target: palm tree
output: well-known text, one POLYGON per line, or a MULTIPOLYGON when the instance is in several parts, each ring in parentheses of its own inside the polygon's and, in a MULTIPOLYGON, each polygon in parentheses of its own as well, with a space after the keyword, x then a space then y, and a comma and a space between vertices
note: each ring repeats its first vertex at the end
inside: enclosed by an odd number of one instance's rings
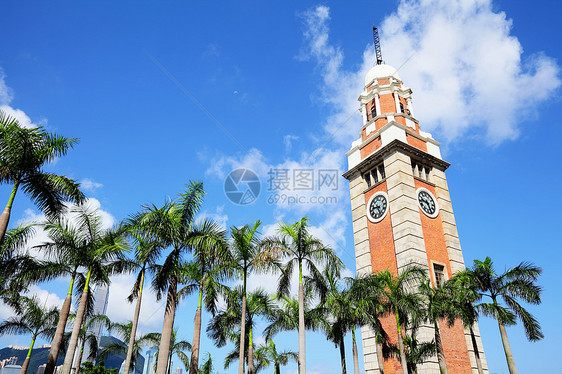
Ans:
POLYGON ((244 374, 244 356, 245 338, 246 302, 247 304, 246 295, 247 279, 249 275, 254 269, 256 264, 255 259, 259 251, 259 247, 260 243, 258 235, 258 231, 261 221, 256 221, 253 226, 246 225, 240 228, 231 227, 231 248, 234 257, 233 264, 234 269, 238 273, 238 277, 242 279, 242 312, 240 318, 240 332, 241 339, 239 355, 239 366, 238 370, 239 374, 244 374))
POLYGON ((82 266, 87 260, 90 249, 90 240, 88 240, 90 233, 88 226, 84 227, 78 227, 69 216, 60 215, 59 217, 49 218, 41 224, 48 236, 48 241, 35 246, 35 248, 46 253, 50 261, 45 267, 43 271, 42 281, 45 281, 49 275, 70 276, 69 288, 61 309, 56 331, 52 341, 45 370, 45 374, 53 374, 55 369, 56 363, 63 341, 66 326, 72 302, 72 293, 78 278, 80 285, 85 284, 85 277, 81 270, 82 266))
POLYGON ((260 372, 265 368, 272 364, 274 367, 274 374, 280 374, 280 367, 288 364, 289 360, 296 362, 298 362, 298 353, 291 351, 286 351, 278 352, 274 343, 273 340, 269 340, 269 341, 259 346, 256 351, 256 356, 258 364, 256 367, 256 374, 260 372))
POLYGON ((345 335, 351 328, 351 316, 352 312, 351 308, 352 304, 343 288, 338 269, 328 267, 321 272, 322 277, 317 278, 305 276, 304 283, 305 287, 311 288, 315 294, 319 295, 320 299, 320 306, 325 314, 322 328, 328 339, 334 343, 339 348, 342 374, 347 374, 345 355, 344 339, 345 335))
POLYGON ((233 341, 238 349, 229 354, 225 363, 225 368, 228 367, 236 355, 241 349, 244 354, 242 360, 247 356, 248 366, 248 374, 255 374, 253 332, 256 326, 258 316, 268 316, 272 315, 275 308, 272 298, 262 289, 257 289, 247 294, 247 307, 245 316, 244 333, 247 334, 247 339, 241 340, 241 333, 242 330, 238 324, 241 315, 243 311, 243 300, 244 292, 243 285, 226 291, 226 305, 224 309, 220 311, 215 316, 210 322, 207 331, 215 341, 217 346, 221 347, 225 345, 227 340, 233 341), (241 347, 243 341, 245 346, 241 347))
POLYGON ((9 299, 22 293, 30 283, 29 274, 37 268, 38 264, 34 257, 21 250, 35 233, 34 225, 22 225, 7 231, 3 241, 0 245, 0 299, 9 299))
POLYGON ((157 293, 157 298, 160 299, 163 292, 167 290, 166 303, 159 349, 160 354, 157 361, 156 374, 166 374, 167 360, 169 354, 178 297, 178 282, 181 268, 184 264, 183 256, 190 250, 189 243, 199 238, 199 232, 193 233, 194 219, 201 206, 204 194, 202 182, 190 182, 186 187, 185 192, 180 194, 178 201, 166 203, 161 209, 154 206, 146 207, 143 213, 143 217, 140 223, 146 228, 150 230, 150 234, 157 238, 162 247, 171 247, 171 251, 166 257, 163 264, 157 267, 152 283, 152 287, 157 293))
MULTIPOLYGON (((82 362, 84 350, 87 344, 89 352, 87 359, 90 360, 95 361, 97 355, 99 344, 97 334, 92 331, 99 327, 103 327, 107 330, 111 330, 111 322, 108 317, 102 314, 97 314, 95 315, 89 315, 85 317, 79 333, 80 346, 80 350, 78 355, 75 374, 79 374, 80 369, 82 362)), ((69 321, 75 320, 77 314, 73 313, 68 316, 69 321)), ((66 337, 67 342, 70 338, 70 332, 66 337)))
POLYGON ((80 204, 85 200, 85 196, 79 189, 79 183, 67 177, 43 171, 41 167, 57 158, 65 155, 79 140, 74 138, 66 138, 59 135, 46 132, 43 128, 23 128, 15 118, 0 110, 0 183, 10 183, 14 185, 6 206, 0 217, 0 243, 3 239, 9 222, 13 202, 17 192, 20 187, 45 214, 49 216, 56 215, 65 209, 64 200, 69 200, 80 204))
POLYGON ((452 306, 452 298, 445 287, 438 285, 432 287, 428 279, 419 284, 419 290, 425 302, 425 319, 434 326, 434 340, 441 374, 447 374, 448 372, 441 335, 439 324, 439 321, 447 318, 450 321, 454 324, 454 322, 456 315, 452 306))
POLYGON ((471 338, 471 342, 475 356, 478 374, 484 374, 478 347, 476 340, 475 334, 473 329, 478 319, 478 312, 474 304, 479 297, 478 293, 475 288, 470 286, 471 282, 467 272, 462 272, 454 275, 453 278, 445 282, 443 289, 449 294, 450 302, 449 306, 451 310, 449 314, 455 319, 448 318, 449 327, 453 325, 456 319, 460 319, 462 321, 464 328, 468 330, 471 338))
POLYGON ((527 338, 531 341, 538 341, 544 337, 539 323, 516 299, 521 299, 528 303, 538 305, 541 301, 540 296, 542 288, 535 283, 542 272, 541 268, 530 263, 522 262, 517 266, 499 275, 494 271, 492 260, 487 256, 484 261, 474 260, 474 266, 458 276, 469 281, 468 287, 472 287, 478 293, 478 301, 487 297, 491 302, 482 302, 476 306, 477 310, 484 315, 492 317, 497 320, 510 374, 516 374, 517 371, 514 358, 510 347, 505 325, 515 325, 518 318, 522 321, 527 338), (501 299, 505 306, 499 303, 501 299))
POLYGON ((99 356, 104 359, 111 354, 118 354, 122 355, 127 354, 130 350, 132 353, 130 362, 129 371, 124 371, 124 373, 129 373, 131 369, 134 372, 136 361, 140 354, 140 351, 143 346, 154 345, 159 343, 160 335, 157 333, 149 333, 136 337, 132 332, 134 324, 132 320, 127 323, 120 323, 116 322, 110 324, 109 329, 114 332, 124 341, 132 341, 128 346, 124 343, 114 341, 110 344, 104 347, 99 356))
POLYGON ((128 373, 132 364, 136 359, 138 352, 134 354, 135 341, 138 322, 140 314, 141 303, 146 271, 154 271, 156 262, 161 255, 162 247, 156 239, 150 234, 150 230, 142 225, 144 213, 139 213, 129 219, 126 225, 128 235, 133 238, 135 249, 135 261, 133 266, 139 271, 131 294, 128 298, 128 302, 132 302, 136 296, 137 301, 133 318, 131 325, 131 330, 128 335, 129 343, 124 366, 124 373, 128 373))
MULTIPOLYGON (((183 340, 177 341, 177 329, 173 329, 171 335, 169 352, 167 358, 165 359, 166 363, 166 373, 169 374, 171 373, 172 363, 172 359, 174 355, 181 361, 187 371, 189 367, 189 359, 187 355, 184 351, 189 351, 192 349, 192 345, 188 342, 183 340)), ((160 341, 162 334, 157 333, 153 334, 157 341, 160 341)), ((156 354, 156 359, 158 362, 160 350, 156 354)))
POLYGON ((225 239, 225 232, 214 221, 206 220, 191 228, 194 238, 188 242, 193 255, 193 260, 181 267, 179 281, 186 284, 178 293, 178 297, 185 297, 198 291, 198 302, 195 317, 194 335, 192 345, 190 368, 190 374, 197 374, 198 366, 200 341, 202 304, 204 300, 206 310, 214 315, 217 310, 218 296, 225 287, 219 282, 229 275, 231 259, 225 239))
POLYGON ((382 308, 384 315, 393 315, 396 321, 397 335, 399 354, 403 374, 408 374, 408 369, 403 337, 403 333, 409 320, 419 320, 420 316, 419 314, 423 309, 422 301, 420 296, 412 292, 419 283, 426 275, 425 270, 416 266, 412 266, 405 269, 396 276, 387 270, 375 274, 374 273, 361 278, 363 283, 371 286, 373 297, 382 299, 382 308))
POLYGON ((403 340, 404 342, 408 371, 409 374, 413 374, 417 373, 417 365, 426 361, 435 354, 437 349, 435 341, 423 342, 418 341, 416 335, 418 326, 413 326, 410 330, 409 334, 405 335, 403 340))
POLYGON ((341 270, 342 262, 332 250, 308 232, 308 218, 304 217, 301 220, 291 225, 281 222, 278 229, 278 236, 264 239, 263 244, 264 251, 270 258, 273 254, 278 256, 279 261, 287 261, 280 267, 281 273, 278 288, 278 296, 289 295, 292 274, 296 265, 299 276, 298 300, 299 308, 298 322, 299 345, 299 374, 306 374, 305 330, 303 274, 305 269, 314 278, 322 277, 317 267, 323 265, 341 270))
POLYGON ((37 297, 30 297, 20 296, 16 304, 11 304, 18 316, 9 318, 0 323, 0 335, 7 334, 30 334, 32 338, 29 350, 21 369, 20 374, 26 374, 28 368, 33 347, 37 337, 50 338, 53 336, 55 330, 53 326, 57 323, 59 312, 56 307, 46 309, 45 305, 41 306, 37 297))
POLYGON ((205 360, 201 366, 198 371, 198 374, 213 374, 214 372, 213 363, 211 355, 207 352, 205 360))
POLYGON ((381 286, 377 275, 368 275, 355 278, 346 278, 348 285, 347 295, 350 305, 350 317, 353 344, 354 368, 355 374, 359 374, 358 361, 358 357, 355 334, 355 327, 369 326, 375 335, 376 342, 377 346, 376 351, 380 374, 384 374, 384 359, 390 356, 391 350, 388 342, 389 338, 381 323, 380 318, 384 316, 386 310, 380 290, 381 286))
POLYGON ((103 231, 101 219, 98 213, 86 205, 80 205, 71 208, 76 227, 79 234, 80 246, 88 249, 83 254, 81 265, 86 269, 86 275, 82 289, 82 295, 76 312, 76 316, 63 365, 62 374, 70 374, 72 367, 72 363, 85 313, 88 299, 91 279, 99 284, 109 284, 109 275, 123 271, 123 264, 127 262, 121 257, 129 249, 121 228, 103 231))

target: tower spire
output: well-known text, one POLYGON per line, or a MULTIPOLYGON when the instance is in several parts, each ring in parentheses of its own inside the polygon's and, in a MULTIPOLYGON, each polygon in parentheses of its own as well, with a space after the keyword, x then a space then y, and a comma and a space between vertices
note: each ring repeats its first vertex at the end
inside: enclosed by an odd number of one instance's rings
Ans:
POLYGON ((384 63, 382 59, 382 54, 381 49, 379 36, 377 27, 373 26, 373 36, 376 54, 376 56, 377 62, 376 60, 377 65, 380 65, 384 63))

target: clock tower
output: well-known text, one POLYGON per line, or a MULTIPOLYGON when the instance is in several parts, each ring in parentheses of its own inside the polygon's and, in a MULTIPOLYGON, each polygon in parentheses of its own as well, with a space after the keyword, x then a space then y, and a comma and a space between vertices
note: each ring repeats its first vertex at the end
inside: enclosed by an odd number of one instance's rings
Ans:
MULTIPOLYGON (((358 275, 386 270, 396 275, 407 266, 415 264, 427 269, 432 285, 439 284, 464 268, 464 263, 445 174, 449 164, 442 159, 438 142, 428 133, 421 130, 412 105, 412 90, 404 85, 395 69, 377 58, 377 63, 366 75, 364 89, 359 98, 363 124, 359 137, 347 152, 349 169, 343 176, 350 181, 351 203, 357 271, 358 275)), ((478 365, 488 372, 478 326, 474 326, 474 339, 458 321, 451 329, 444 323, 440 323, 440 327, 448 373, 478 373, 478 365)), ((384 374, 402 373, 399 360, 391 358, 380 362, 377 358, 377 346, 375 337, 368 327, 363 327, 362 332, 365 374, 379 374, 384 366, 384 374)), ((437 355, 418 366, 418 374, 440 373, 437 355)), ((397 344, 397 332, 395 322, 391 317, 381 320, 393 343, 397 344)), ((431 326, 421 326, 416 336, 420 341, 431 341, 435 335, 431 326)))

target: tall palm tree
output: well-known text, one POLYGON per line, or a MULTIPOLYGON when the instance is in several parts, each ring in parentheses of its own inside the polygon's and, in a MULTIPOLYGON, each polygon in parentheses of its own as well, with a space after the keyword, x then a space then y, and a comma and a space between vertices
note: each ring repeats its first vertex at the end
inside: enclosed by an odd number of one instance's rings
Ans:
MULTIPOLYGON (((74 374, 79 374, 83 358, 84 349, 87 347, 89 352, 87 359, 95 362, 99 345, 97 334, 92 331, 99 326, 104 328, 109 331, 111 328, 111 322, 108 317, 102 314, 92 314, 85 317, 79 333, 80 347, 79 353, 76 362, 76 366, 74 374)), ((68 315, 68 320, 71 321, 75 320, 77 314, 73 313, 68 315)), ((71 332, 66 335, 66 343, 70 338, 71 332)))
POLYGON ((117 354, 122 355, 126 354, 130 351, 132 352, 129 369, 129 371, 124 371, 124 373, 129 373, 131 369, 134 373, 137 358, 139 357, 141 348, 145 346, 152 346, 159 343, 160 335, 157 333, 149 333, 138 336, 133 335, 133 321, 129 321, 128 323, 121 323, 115 322, 110 324, 109 329, 117 334, 124 342, 131 341, 131 336, 133 342, 128 345, 124 343, 114 341, 110 344, 104 347, 99 356, 104 359, 111 354, 117 354))
POLYGON ((345 357, 345 350, 344 339, 345 335, 351 328, 351 324, 352 304, 349 299, 343 288, 338 269, 328 267, 321 272, 321 277, 313 277, 305 276, 304 283, 306 287, 310 287, 315 294, 319 295, 320 301, 320 306, 325 314, 322 328, 328 339, 334 343, 339 348, 342 374, 346 374, 347 372, 345 357))
POLYGON ((448 323, 451 327, 457 319, 461 320, 465 329, 469 331, 472 346, 475 358, 478 374, 484 374, 484 372, 474 330, 474 326, 478 319, 478 312, 476 308, 475 303, 479 298, 476 288, 470 286, 471 282, 470 277, 467 272, 461 272, 454 275, 452 279, 446 281, 443 288, 449 295, 450 300, 449 307, 451 308, 449 315, 455 319, 448 318, 448 323))
POLYGON ((257 220, 253 226, 246 225, 240 228, 234 227, 231 228, 231 241, 230 245, 233 253, 234 259, 232 263, 235 270, 238 274, 238 278, 242 278, 242 312, 240 318, 240 335, 241 339, 239 355, 239 363, 238 374, 244 374, 244 356, 245 338, 246 302, 247 304, 246 296, 247 278, 254 269, 256 265, 255 259, 259 251, 260 242, 258 232, 261 222, 257 220))
POLYGON ((123 263, 127 263, 122 256, 128 249, 128 244, 124 237, 122 228, 103 231, 101 218, 97 211, 86 205, 80 205, 70 208, 74 215, 73 219, 79 234, 80 247, 87 247, 81 264, 86 270, 86 275, 82 289, 82 295, 76 312, 76 316, 62 369, 62 374, 70 374, 72 367, 72 363, 85 313, 90 291, 90 283, 92 279, 98 284, 109 284, 109 275, 123 271, 123 263))
POLYGON ((347 295, 350 305, 350 317, 353 344, 354 368, 355 374, 359 374, 358 361, 358 356, 355 335, 355 327, 369 326, 374 333, 377 346, 376 351, 380 374, 384 374, 384 359, 390 356, 391 351, 388 340, 388 336, 382 325, 380 319, 386 312, 386 308, 383 302, 380 283, 377 275, 369 275, 356 278, 345 278, 348 285, 347 295))
POLYGON ((416 266, 411 266, 400 272, 398 276, 394 276, 391 272, 387 270, 362 277, 363 282, 370 285, 376 298, 381 298, 384 315, 391 315, 396 319, 397 336, 400 360, 403 374, 408 374, 408 367, 404 345, 403 336, 408 321, 412 319, 416 320, 420 318, 419 312, 423 310, 422 300, 420 296, 413 292, 426 275, 425 270, 416 266))
POLYGON ((24 362, 21 369, 20 374, 26 374, 29 364, 36 337, 49 338, 53 336, 55 330, 53 326, 57 323, 59 312, 56 307, 46 308, 46 300, 43 306, 37 297, 29 297, 21 296, 16 304, 12 304, 17 316, 9 318, 0 323, 0 335, 7 334, 31 334, 31 344, 24 362))
POLYGON ((243 301, 244 291, 243 286, 239 286, 227 291, 226 292, 226 305, 224 309, 218 312, 208 325, 207 331, 218 347, 224 346, 228 340, 233 341, 237 347, 244 343, 246 347, 238 347, 239 350, 231 352, 227 357, 227 368, 235 355, 242 349, 244 354, 242 360, 247 356, 248 366, 248 374, 255 374, 254 352, 253 333, 256 327, 258 316, 271 316, 275 308, 274 300, 262 289, 257 289, 247 294, 247 307, 245 317, 245 324, 244 333, 247 334, 247 339, 241 340, 241 333, 242 330, 238 324, 241 315, 243 311, 243 301))
POLYGON ((258 364, 256 367, 256 374, 260 372, 264 369, 270 365, 274 365, 274 374, 280 374, 280 367, 288 364, 289 360, 296 362, 298 362, 298 353, 291 351, 286 351, 278 352, 273 340, 269 340, 269 341, 259 346, 256 351, 256 355, 258 364))
MULTIPOLYGON (((181 361, 185 368, 187 373, 189 369, 189 358, 185 351, 189 351, 192 349, 192 345, 188 342, 184 340, 177 340, 177 329, 173 329, 171 334, 170 345, 168 355, 165 360, 166 362, 166 373, 169 374, 171 373, 172 363, 172 359, 174 355, 181 361)), ((154 335, 157 341, 160 341, 162 334, 156 332, 154 335)), ((160 350, 156 354, 156 360, 158 361, 160 350)))
POLYGON ((289 295, 293 269, 298 269, 299 280, 298 293, 299 315, 298 321, 299 349, 299 374, 306 374, 305 330, 303 274, 305 270, 313 278, 322 277, 317 267, 323 265, 340 270, 343 265, 341 261, 333 251, 319 240, 311 235, 308 230, 308 218, 304 217, 293 224, 279 223, 278 236, 264 239, 263 244, 264 251, 269 257, 271 253, 279 255, 279 261, 284 261, 281 271, 278 288, 278 296, 289 295))
POLYGON ((507 325, 515 325, 518 318, 522 321, 527 338, 531 341, 538 341, 544 337, 539 323, 516 299, 521 299, 528 303, 537 305, 541 303, 540 295, 543 289, 535 283, 542 272, 541 268, 530 263, 522 262, 517 266, 498 275, 493 267, 493 261, 487 256, 484 261, 475 260, 472 268, 467 270, 459 276, 469 280, 469 285, 478 293, 479 301, 486 297, 489 302, 480 302, 476 307, 479 312, 486 316, 490 316, 497 320, 510 374, 516 374, 517 370, 505 327, 507 325), (504 302, 505 306, 499 303, 504 302))
POLYGON ((56 274, 59 276, 70 276, 69 288, 61 309, 56 331, 52 341, 45 369, 45 374, 53 374, 55 369, 56 363, 63 341, 66 326, 72 302, 72 293, 78 279, 80 284, 85 284, 85 276, 82 272, 83 266, 89 256, 90 246, 90 240, 88 240, 90 233, 88 226, 84 227, 77 226, 70 216, 58 215, 60 216, 47 218, 41 225, 48 237, 49 240, 34 247, 36 249, 45 253, 50 261, 45 267, 41 281, 47 280, 48 275, 56 274))
POLYGON ((128 336, 129 343, 124 366, 124 373, 128 373, 132 364, 136 359, 136 355, 133 359, 136 334, 140 313, 141 303, 146 271, 154 271, 156 263, 160 256, 163 248, 150 232, 150 228, 144 227, 142 222, 145 214, 146 213, 142 212, 128 219, 126 226, 127 233, 133 240, 133 244, 135 248, 135 260, 132 265, 138 270, 137 278, 133 286, 132 293, 128 298, 128 302, 132 302, 136 296, 137 301, 131 326, 131 330, 128 336))
POLYGON ((451 305, 453 301, 446 288, 440 285, 431 286, 429 280, 420 283, 419 287, 419 291, 424 300, 425 306, 425 314, 424 318, 433 325, 434 331, 434 340, 441 374, 447 374, 448 372, 440 329, 439 321, 443 321, 446 319, 454 323, 456 315, 451 305))
POLYGON ((198 302, 195 317, 194 334, 192 344, 190 367, 190 374, 197 374, 198 368, 203 301, 205 304, 205 308, 214 315, 217 310, 217 304, 220 293, 225 288, 220 282, 229 275, 231 259, 226 242, 224 230, 216 223, 210 220, 206 220, 193 226, 192 232, 194 236, 193 240, 189 240, 189 247, 194 255, 192 261, 184 265, 181 270, 179 281, 186 284, 178 293, 178 297, 185 297, 198 291, 198 302))
POLYGON ((161 297, 162 293, 166 291, 166 307, 164 315, 162 331, 159 348, 159 353, 156 369, 156 374, 166 374, 167 364, 167 359, 169 355, 176 308, 178 300, 178 283, 181 270, 184 264, 184 256, 190 249, 189 243, 199 238, 199 233, 193 233, 195 216, 199 210, 203 200, 204 192, 202 182, 190 182, 186 187, 185 192, 181 193, 177 201, 166 203, 161 209, 153 206, 144 208, 144 215, 140 223, 146 228, 150 228, 150 233, 155 236, 163 247, 171 247, 171 251, 166 257, 163 264, 157 268, 152 283, 152 287, 157 293, 157 299, 161 297))
POLYGON ((49 133, 42 128, 23 128, 15 118, 0 110, 0 183, 11 183, 13 187, 6 206, 0 217, 0 243, 3 239, 9 222, 13 202, 17 192, 20 187, 46 215, 56 215, 65 209, 64 200, 69 200, 76 203, 82 203, 85 199, 84 194, 80 191, 78 183, 68 177, 46 172, 42 169, 45 164, 52 162, 56 158, 64 156, 79 140, 74 138, 66 138, 57 134, 49 133))

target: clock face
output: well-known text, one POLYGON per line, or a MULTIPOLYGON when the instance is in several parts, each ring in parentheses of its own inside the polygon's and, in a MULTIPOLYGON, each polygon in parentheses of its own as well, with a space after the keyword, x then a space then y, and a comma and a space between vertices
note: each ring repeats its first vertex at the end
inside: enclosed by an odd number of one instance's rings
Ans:
POLYGON ((373 195, 369 201, 367 209, 368 211, 368 217, 370 221, 374 222, 378 222, 382 220, 386 214, 388 209, 388 201, 386 193, 382 192, 378 192, 373 195))
POLYGON ((435 218, 438 213, 438 207, 434 197, 429 191, 421 187, 418 191, 418 202, 420 207, 425 214, 431 218, 435 218))

